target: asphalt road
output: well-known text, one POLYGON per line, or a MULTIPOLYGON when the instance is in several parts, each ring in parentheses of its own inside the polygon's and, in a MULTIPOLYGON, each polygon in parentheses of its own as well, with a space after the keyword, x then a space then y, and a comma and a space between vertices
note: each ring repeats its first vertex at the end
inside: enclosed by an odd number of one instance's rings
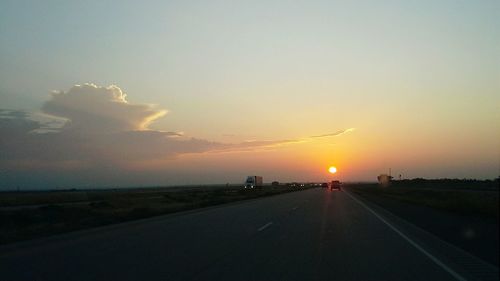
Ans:
POLYGON ((117 225, 0 247, 0 280, 79 280, 364 280, 473 280, 437 253, 429 251, 399 228, 397 224, 347 192, 314 189, 244 202, 117 225))

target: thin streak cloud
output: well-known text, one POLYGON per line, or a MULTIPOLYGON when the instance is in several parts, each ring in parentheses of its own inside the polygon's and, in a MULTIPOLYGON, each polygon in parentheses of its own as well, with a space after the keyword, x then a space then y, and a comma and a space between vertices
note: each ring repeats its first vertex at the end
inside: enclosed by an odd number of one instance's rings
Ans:
POLYGON ((338 131, 333 133, 318 135, 308 137, 310 138, 320 138, 331 137, 343 135, 343 134, 351 132, 355 130, 355 128, 348 128, 350 129, 340 130, 338 131))

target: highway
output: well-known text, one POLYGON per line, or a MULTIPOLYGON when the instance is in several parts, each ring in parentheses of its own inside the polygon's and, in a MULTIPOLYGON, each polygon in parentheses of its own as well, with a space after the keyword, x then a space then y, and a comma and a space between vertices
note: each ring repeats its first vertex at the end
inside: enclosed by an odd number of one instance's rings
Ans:
POLYGON ((319 188, 165 216, 78 232, 0 247, 0 280, 218 280, 455 280, 477 280, 472 274, 449 262, 448 255, 429 250, 402 227, 369 204, 346 191, 331 191, 319 188))

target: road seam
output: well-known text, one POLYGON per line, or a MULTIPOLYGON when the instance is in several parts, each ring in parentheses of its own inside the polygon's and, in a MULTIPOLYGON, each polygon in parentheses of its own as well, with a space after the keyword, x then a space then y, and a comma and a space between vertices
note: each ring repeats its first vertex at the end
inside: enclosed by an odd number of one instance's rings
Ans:
POLYGON ((403 233, 377 213, 372 209, 355 197, 348 192, 344 190, 344 193, 348 195, 352 199, 370 212, 405 240, 426 256, 432 261, 455 278, 460 281, 468 281, 464 277, 449 267, 439 259, 427 251, 423 248, 417 243, 403 233))

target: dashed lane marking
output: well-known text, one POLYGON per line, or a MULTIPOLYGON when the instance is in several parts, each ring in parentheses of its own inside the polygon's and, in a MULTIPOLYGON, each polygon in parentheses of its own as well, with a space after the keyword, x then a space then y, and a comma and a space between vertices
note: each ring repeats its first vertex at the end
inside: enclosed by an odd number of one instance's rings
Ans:
POLYGON ((267 223, 258 229, 258 233, 259 232, 264 230, 273 224, 272 222, 269 222, 267 223))

